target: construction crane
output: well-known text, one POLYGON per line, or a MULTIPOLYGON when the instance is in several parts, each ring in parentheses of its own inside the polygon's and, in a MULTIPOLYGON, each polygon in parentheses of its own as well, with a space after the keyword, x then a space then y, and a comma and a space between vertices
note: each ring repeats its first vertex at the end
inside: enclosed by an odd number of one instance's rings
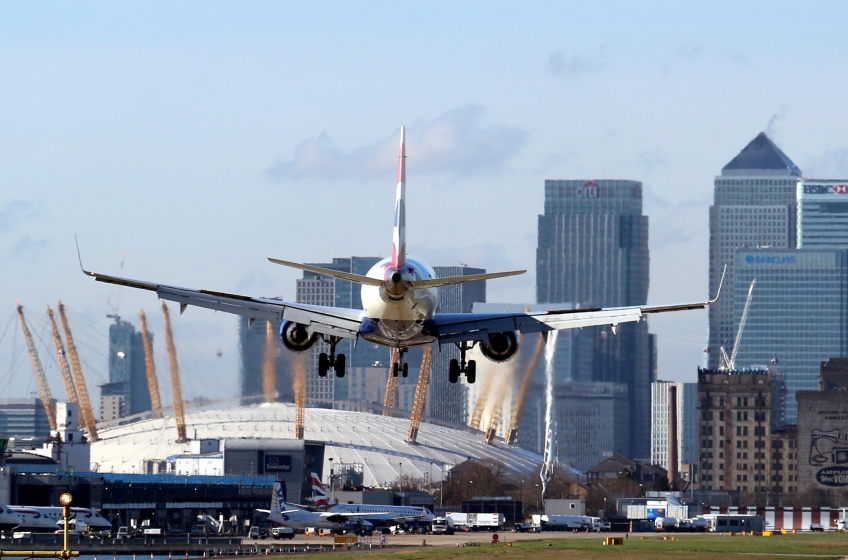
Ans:
POLYGON ((81 363, 69 325, 63 303, 59 300, 58 305, 59 314, 62 322, 67 346, 67 350, 71 365, 74 378, 74 384, 79 398, 80 414, 84 425, 88 432, 89 440, 93 442, 98 441, 99 438, 96 427, 96 422, 90 401, 86 383, 83 374, 81 363))
POLYGON ((146 316, 143 310, 140 310, 139 316, 145 357, 146 371, 149 392, 151 399, 151 406, 155 418, 162 418, 163 414, 157 376, 156 377, 155 364, 152 346, 146 322, 146 316))
POLYGON ((526 397, 527 392, 532 382, 533 374, 536 368, 544 347, 544 340, 542 336, 539 336, 536 346, 526 369, 515 400, 507 429, 505 433, 505 442, 509 444, 514 444, 517 440, 517 430, 518 420, 522 411, 526 397))
POLYGON ((483 413, 494 383, 492 377, 493 376, 487 376, 480 394, 477 399, 470 424, 471 429, 479 430, 482 419, 483 413))
MULTIPOLYGON (((392 368, 389 368, 389 373, 386 386, 386 390, 384 398, 384 409, 382 415, 385 416, 393 416, 391 411, 395 406, 396 393, 397 383, 397 377, 392 374, 392 368)), ((391 364, 399 363, 398 350, 394 347, 391 352, 391 364)))
POLYGON ((426 402, 426 392, 429 379, 433 349, 432 344, 424 348, 417 384, 415 396, 412 411, 410 417, 410 423, 408 432, 407 443, 416 443, 421 420, 424 410, 426 402))
POLYGON ((56 407, 42 366, 38 355, 30 332, 25 319, 22 306, 18 302, 17 311, 25 339, 42 401, 47 417, 51 432, 57 430, 56 411, 56 407))
POLYGON ((294 376, 293 380, 295 399, 295 439, 304 440, 305 413, 306 398, 305 383, 305 360, 306 358, 304 354, 295 354, 292 361, 294 372, 294 376))
POLYGON ((731 371, 735 370, 736 359, 740 345, 741 339, 746 323, 752 299, 753 290, 758 279, 754 278, 750 284, 745 304, 736 335, 730 357, 728 357, 724 347, 719 348, 721 355, 720 360, 721 364, 719 369, 723 371, 731 371))
POLYGON ((185 415, 181 392, 181 387, 177 357, 170 320, 168 307, 164 301, 162 303, 162 310, 164 319, 165 335, 168 357, 172 391, 173 406, 174 410, 177 432, 177 443, 183 443, 188 441, 186 433, 185 415))
POLYGON ((485 433, 483 442, 490 445, 493 439, 495 438, 500 420, 502 411, 502 404, 496 406, 493 412, 488 425, 487 429, 485 433))
POLYGON ((266 403, 272 403, 276 401, 276 392, 275 365, 274 361, 275 357, 275 339, 273 326, 271 321, 266 321, 266 339, 263 368, 263 392, 266 403))
POLYGON ((52 309, 48 305, 47 312, 51 327, 51 330, 57 355, 57 358, 68 397, 69 402, 78 404, 79 400, 77 392, 73 381, 71 369, 67 359, 66 351, 62 342, 52 309))

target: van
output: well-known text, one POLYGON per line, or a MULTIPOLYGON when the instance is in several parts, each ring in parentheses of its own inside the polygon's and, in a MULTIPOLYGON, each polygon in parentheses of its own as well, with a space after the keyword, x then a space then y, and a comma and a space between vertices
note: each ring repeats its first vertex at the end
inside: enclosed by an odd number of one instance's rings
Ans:
POLYGON ((261 535, 259 526, 252 526, 249 530, 248 534, 248 538, 257 539, 259 539, 261 535))
POLYGON ((127 526, 122 526, 118 528, 118 529, 116 537, 119 539, 127 538, 131 535, 130 534, 127 526))

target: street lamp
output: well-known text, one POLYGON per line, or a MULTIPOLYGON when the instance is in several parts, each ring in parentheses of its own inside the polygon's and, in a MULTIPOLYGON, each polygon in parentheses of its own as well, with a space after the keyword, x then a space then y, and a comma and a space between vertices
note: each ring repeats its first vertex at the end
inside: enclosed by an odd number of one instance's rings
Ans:
POLYGON ((403 467, 402 463, 403 462, 399 463, 399 469, 400 474, 399 481, 399 487, 401 494, 403 491, 403 484, 402 473, 403 469, 401 468, 403 467))
POLYGON ((334 486, 333 481, 334 475, 334 471, 332 465, 333 459, 332 457, 328 459, 330 464, 330 479, 331 499, 331 503, 334 497, 334 486))
POLYGON ((520 491, 520 500, 522 504, 522 509, 521 514, 523 518, 524 515, 523 492, 523 486, 525 482, 525 480, 521 480, 520 491))

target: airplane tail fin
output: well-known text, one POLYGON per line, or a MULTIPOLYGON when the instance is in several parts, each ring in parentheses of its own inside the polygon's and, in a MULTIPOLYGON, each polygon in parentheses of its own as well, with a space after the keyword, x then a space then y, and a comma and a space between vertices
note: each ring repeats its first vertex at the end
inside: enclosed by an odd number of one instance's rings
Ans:
POLYGON ((325 491, 318 475, 315 472, 311 473, 313 496, 313 501, 316 507, 329 507, 329 498, 325 491))
POLYGON ((394 223, 392 253, 392 265, 396 270, 405 263, 406 256, 405 223, 405 195, 406 191, 405 182, 405 129, 402 125, 401 131, 398 170, 398 181, 396 191, 396 200, 394 214, 394 223))
POLYGON ((271 511, 281 511, 286 508, 282 507, 286 504, 285 487, 285 483, 279 481, 274 483, 272 492, 271 503, 271 511))

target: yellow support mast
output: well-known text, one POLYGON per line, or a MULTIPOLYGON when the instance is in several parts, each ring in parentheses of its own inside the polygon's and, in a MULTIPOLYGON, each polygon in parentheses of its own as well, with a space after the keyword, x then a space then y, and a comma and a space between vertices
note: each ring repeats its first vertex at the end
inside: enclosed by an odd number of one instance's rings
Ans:
POLYGON ((181 392, 181 387, 177 357, 170 320, 168 307, 163 300, 162 307, 164 321, 166 344, 168 356, 172 390, 173 405, 177 430, 177 443, 183 443, 188 441, 186 433, 185 415, 181 392))
POLYGON ((496 405, 486 431, 483 442, 486 444, 490 444, 495 437, 497 432, 497 428, 499 424, 501 416, 502 405, 496 405))
POLYGON ((263 372, 263 392, 266 403, 272 403, 276 401, 276 388, 275 357, 275 341, 273 325, 271 321, 266 321, 266 343, 264 355, 263 372))
POLYGON ((517 441, 517 428, 518 420, 522 411, 527 392, 532 382, 533 374, 536 368, 544 346, 544 338, 540 335, 533 353, 526 369, 521 383, 511 412, 510 419, 504 438, 506 443, 513 444, 517 441))
POLYGON ((432 344, 424 348, 417 384, 415 396, 411 413, 407 441, 409 443, 416 443, 417 437, 426 402, 426 392, 429 379, 433 349, 432 344))
POLYGON ((385 416, 393 416, 391 411, 395 406, 397 382, 397 377, 393 375, 393 366, 398 360, 399 353, 397 348, 392 348, 391 355, 389 373, 387 381, 386 390, 384 397, 384 409, 382 415, 385 416))
POLYGON ((55 431, 57 427, 55 403, 51 394, 50 389, 30 332, 25 319, 22 306, 18 303, 17 311, 27 346, 32 365, 43 404, 51 431, 55 431))
POLYGON ((48 305, 47 312, 51 327, 51 331, 56 349, 57 357, 68 397, 70 403, 79 403, 79 398, 73 381, 71 369, 67 359, 67 355, 62 342, 52 309, 48 305))
POLYGON ((139 316, 145 356, 146 371, 149 391, 151 399, 151 406, 155 418, 162 418, 163 416, 160 393, 155 369, 155 365, 152 346, 146 322, 146 316, 143 310, 140 310, 139 316))
POLYGON ((94 442, 100 440, 96 428, 96 422, 90 401, 86 383, 83 374, 81 363, 69 325, 63 303, 59 300, 58 305, 59 314, 62 322, 67 346, 67 351, 69 356, 74 378, 74 383, 79 399, 80 411, 84 426, 87 429, 90 441, 94 442))

